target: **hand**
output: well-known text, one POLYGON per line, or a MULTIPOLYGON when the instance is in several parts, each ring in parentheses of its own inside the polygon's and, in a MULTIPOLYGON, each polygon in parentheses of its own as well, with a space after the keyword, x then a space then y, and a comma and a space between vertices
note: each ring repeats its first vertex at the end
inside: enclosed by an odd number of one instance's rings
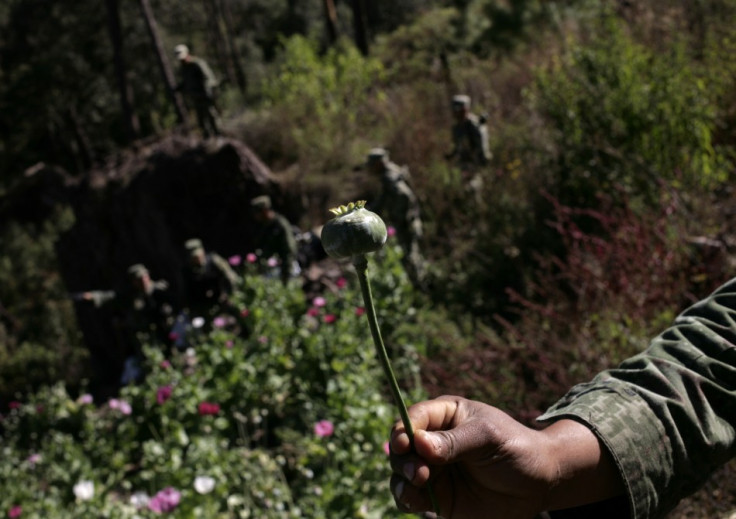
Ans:
POLYGON ((623 491, 617 472, 610 457, 587 426, 571 420, 562 420, 541 431, 528 428, 498 409, 482 403, 451 395, 417 404, 408 409, 415 432, 413 452, 402 423, 394 424, 391 435, 391 488, 400 509, 415 513, 432 510, 429 498, 424 488, 431 477, 431 487, 437 499, 442 517, 446 519, 505 518, 532 518, 544 510, 574 506, 610 497, 623 491))

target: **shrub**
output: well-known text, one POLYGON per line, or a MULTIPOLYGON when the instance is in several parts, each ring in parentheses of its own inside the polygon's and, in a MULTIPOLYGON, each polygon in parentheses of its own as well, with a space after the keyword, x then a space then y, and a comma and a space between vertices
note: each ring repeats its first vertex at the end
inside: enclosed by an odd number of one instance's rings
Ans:
POLYGON ((616 186, 622 186, 630 196, 640 197, 647 202, 656 201, 660 180, 698 190, 713 188, 724 180, 728 166, 723 154, 713 144, 716 111, 706 77, 691 59, 683 43, 676 44, 666 53, 658 53, 635 42, 627 35, 620 22, 611 15, 603 15, 591 33, 590 41, 570 41, 568 50, 548 68, 540 71, 534 88, 529 91, 529 99, 546 120, 548 148, 551 152, 546 181, 555 194, 567 203, 577 206, 589 205, 597 192, 613 192, 616 186))
MULTIPOLYGON (((301 291, 253 274, 246 265, 244 285, 235 298, 250 322, 252 333, 246 338, 231 334, 224 325, 188 329, 188 348, 165 360, 163 351, 155 346, 145 347, 145 381, 122 388, 117 398, 91 404, 89 394, 72 398, 62 383, 29 395, 2 410, 2 453, 0 510, 5 513, 15 506, 23 507, 23 517, 149 517, 154 509, 169 505, 172 517, 398 517, 388 489, 389 470, 384 449, 388 431, 397 414, 385 391, 365 318, 358 309, 363 304, 356 281, 348 272, 339 290, 308 302, 301 291)), ((421 337, 403 343, 409 321, 414 321, 416 298, 400 266, 398 247, 389 246, 371 264, 369 275, 375 279, 374 291, 388 342, 392 342, 395 329, 403 328, 402 343, 392 354, 399 360, 404 355, 416 362, 421 337)), ((395 367, 409 394, 418 399, 424 394, 415 384, 418 366, 411 362, 397 362, 395 367)))

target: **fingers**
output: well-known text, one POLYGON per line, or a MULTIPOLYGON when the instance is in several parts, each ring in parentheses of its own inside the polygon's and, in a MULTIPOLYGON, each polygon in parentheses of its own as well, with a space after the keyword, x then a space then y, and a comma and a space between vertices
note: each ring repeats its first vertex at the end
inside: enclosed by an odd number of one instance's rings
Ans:
POLYGON ((426 490, 417 487, 410 484, 404 479, 397 475, 393 475, 390 482, 391 491, 397 507, 404 512, 418 513, 419 512, 432 510, 432 503, 426 490))
MULTIPOLYGON (((409 417, 415 432, 421 430, 440 430, 448 428, 453 422, 458 407, 458 403, 461 397, 444 396, 433 400, 425 401, 415 404, 408 409, 409 417)), ((411 443, 406 433, 404 425, 400 420, 393 427, 390 440, 392 451, 397 454, 402 454, 410 451, 411 443)))

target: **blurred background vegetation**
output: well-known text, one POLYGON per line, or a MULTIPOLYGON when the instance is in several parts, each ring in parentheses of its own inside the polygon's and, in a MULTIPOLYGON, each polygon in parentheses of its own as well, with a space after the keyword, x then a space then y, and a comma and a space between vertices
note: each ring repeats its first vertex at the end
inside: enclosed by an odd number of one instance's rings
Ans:
MULTIPOLYGON (((426 222, 425 252, 433 273, 428 303, 393 334, 415 338, 431 322, 421 376, 429 394, 453 392, 490 401, 530 419, 573 384, 641 349, 676 313, 733 275, 733 188, 736 50, 736 0, 687 0, 680 2, 605 0, 332 0, 76 1, 74 6, 45 0, 7 0, 0 5, 0 206, 29 169, 42 161, 80 178, 121 150, 138 149, 168 134, 195 132, 178 113, 165 74, 174 70, 173 47, 182 42, 208 61, 221 80, 219 102, 225 134, 248 144, 275 173, 284 187, 308 202, 298 224, 305 229, 322 224, 328 207, 372 192, 376 187, 352 169, 372 146, 386 146, 395 162, 409 166, 426 222), (472 95, 474 111, 487 113, 493 160, 487 171, 481 207, 468 204, 457 171, 442 158, 450 147, 450 95, 461 92, 472 95)), ((85 349, 55 264, 54 241, 73 224, 73 216, 58 207, 52 214, 0 222, 0 394, 5 398, 61 379, 73 385, 84 374, 85 349)))

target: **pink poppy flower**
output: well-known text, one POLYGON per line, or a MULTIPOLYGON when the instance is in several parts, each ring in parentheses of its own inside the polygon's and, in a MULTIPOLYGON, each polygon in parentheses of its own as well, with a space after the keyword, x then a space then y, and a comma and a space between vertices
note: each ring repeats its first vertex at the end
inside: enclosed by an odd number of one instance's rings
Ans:
POLYGON ((307 311, 307 315, 313 317, 317 317, 315 316, 319 315, 319 309, 315 307, 310 307, 307 311))
POLYGON ((119 411, 124 415, 130 415, 132 412, 132 408, 130 404, 124 400, 114 399, 110 399, 108 404, 111 409, 115 409, 119 411))
POLYGON ((334 427, 333 423, 328 420, 321 420, 316 422, 314 426, 314 433, 319 437, 327 437, 331 436, 334 432, 334 427))
POLYGON ((246 261, 251 264, 257 262, 258 258, 257 258, 256 254, 252 253, 248 253, 246 256, 246 261))
POLYGON ((93 403, 93 396, 90 394, 82 394, 78 399, 78 403, 85 405, 89 405, 93 403))
POLYGON ((365 308, 363 307, 357 307, 355 310, 355 315, 359 317, 364 315, 365 313, 365 308))
POLYGON ((157 390, 157 394, 156 399, 158 404, 161 405, 170 399, 172 394, 172 386, 167 385, 161 387, 157 390))
POLYGON ((323 322, 327 324, 331 324, 337 321, 337 316, 333 314, 325 314, 323 318, 323 322))
POLYGON ((258 341, 258 342, 262 344, 266 344, 268 342, 268 338, 265 336, 259 336, 258 341))
POLYGON ((7 514, 8 518, 12 519, 16 519, 22 516, 22 508, 20 505, 16 505, 12 507, 11 507, 7 514))
POLYGON ((165 360, 162 360, 160 364, 160 368, 166 370, 170 368, 171 368, 171 364, 168 360, 164 359, 165 360))
POLYGON ((338 289, 341 289, 347 286, 347 281, 344 277, 340 277, 336 282, 336 285, 338 289))
POLYGON ((232 340, 227 340, 225 344, 226 348, 230 349, 233 348, 234 343, 233 342, 232 340))
POLYGON ((274 257, 272 257, 267 260, 267 265, 272 268, 277 266, 279 265, 279 261, 278 258, 274 257))
POLYGON ((312 302, 315 307, 322 307, 326 306, 326 302, 325 298, 321 296, 318 296, 314 298, 312 302))
POLYGON ((388 226, 387 229, 387 233, 388 237, 392 237, 396 235, 396 231, 395 227, 391 226, 388 226))
POLYGON ((148 508, 155 513, 167 513, 172 511, 179 505, 181 498, 181 493, 172 487, 167 487, 160 491, 148 501, 148 508))
POLYGON ((225 318, 221 316, 220 316, 213 318, 213 325, 217 328, 222 328, 226 326, 227 322, 225 318))
POLYGON ((220 412, 220 408, 219 404, 215 403, 207 402, 201 402, 198 407, 198 413, 203 416, 211 415, 215 415, 220 412))
POLYGON ((41 462, 42 458, 41 454, 37 453, 34 453, 29 456, 26 461, 28 462, 31 467, 35 467, 36 464, 41 462))
POLYGON ((228 258, 228 263, 232 266, 236 266, 240 265, 242 261, 242 257, 239 255, 233 255, 228 258))

